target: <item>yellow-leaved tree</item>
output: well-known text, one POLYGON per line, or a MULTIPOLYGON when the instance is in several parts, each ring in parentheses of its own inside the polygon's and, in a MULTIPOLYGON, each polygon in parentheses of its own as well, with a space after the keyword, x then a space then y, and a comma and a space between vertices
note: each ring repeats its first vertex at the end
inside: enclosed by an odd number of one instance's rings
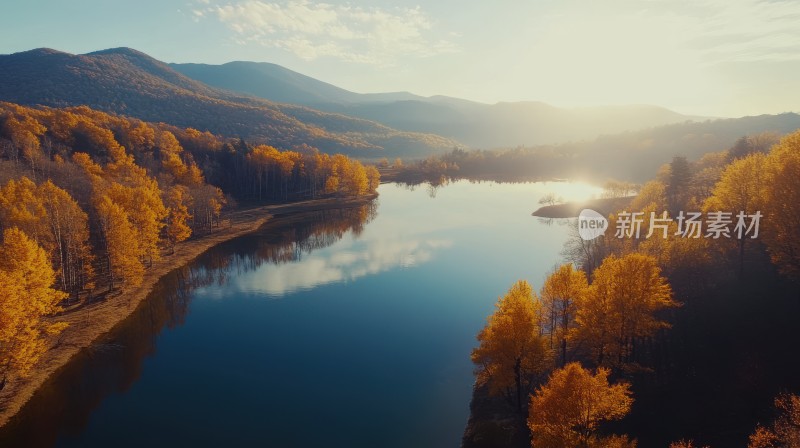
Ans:
POLYGON ((145 174, 144 170, 138 169, 132 172, 130 176, 123 177, 122 182, 112 181, 101 187, 99 185, 95 187, 95 193, 105 195, 125 210, 132 225, 137 235, 138 242, 143 251, 143 257, 147 257, 151 262, 160 258, 159 243, 164 221, 168 213, 162 201, 157 182, 145 174))
POLYGON ((764 217, 764 239, 772 260, 782 273, 794 278, 800 278, 800 235, 797 231, 796 225, 800 220, 800 152, 800 130, 783 138, 780 143, 774 146, 767 157, 765 165, 766 174, 763 179, 768 187, 765 194, 763 207, 764 217))
POLYGON ((619 257, 612 255, 606 258, 593 274, 593 282, 578 307, 575 330, 571 332, 570 338, 583 344, 591 350, 591 354, 598 366, 603 365, 620 366, 630 361, 634 361, 637 342, 643 338, 654 335, 660 329, 669 328, 669 324, 658 317, 657 312, 679 305, 672 299, 672 292, 667 280, 662 276, 655 257, 636 253, 632 253, 619 257))
POLYGON ((690 439, 688 440, 682 440, 675 442, 670 443, 669 448, 711 448, 707 446, 702 446, 696 445, 694 441, 690 439))
POLYGON ((49 231, 52 236, 53 245, 51 258, 53 259, 58 279, 59 287, 63 290, 76 296, 83 288, 92 288, 91 279, 93 274, 91 249, 89 243, 88 216, 68 192, 58 187, 48 180, 37 187, 37 193, 46 211, 49 231))
POLYGON ((26 161, 30 164, 35 177, 40 165, 40 159, 42 159, 41 146, 39 137, 46 132, 46 128, 33 117, 25 113, 18 113, 7 118, 4 125, 5 129, 11 140, 12 146, 12 158, 16 161, 20 153, 26 161))
POLYGON ((52 288, 56 278, 46 252, 22 231, 13 227, 3 231, 3 240, 0 248, 0 327, 0 390, 9 378, 15 376, 25 376, 35 364, 46 349, 45 336, 57 334, 67 326, 63 323, 49 323, 42 318, 53 314, 59 310, 58 303, 66 297, 65 293, 52 288))
POLYGON ((366 169, 366 173, 368 180, 368 192, 375 192, 380 184, 380 173, 376 167, 372 165, 370 165, 365 168, 366 169))
POLYGON ((568 335, 570 330, 574 328, 578 305, 584 298, 588 291, 588 282, 584 272, 574 268, 573 264, 569 263, 561 266, 548 276, 541 291, 544 313, 549 331, 551 350, 557 343, 560 354, 560 366, 566 365, 568 356, 568 335))
POLYGON ((504 297, 500 298, 496 305, 496 311, 488 319, 487 325, 478 335, 479 347, 473 350, 471 358, 474 363, 478 365, 478 381, 482 384, 488 384, 490 394, 495 395, 504 394, 509 400, 514 401, 518 409, 522 409, 523 398, 527 397, 538 376, 545 373, 550 364, 550 355, 547 349, 547 342, 542 335, 541 318, 541 305, 528 281, 520 280, 511 287, 504 297))
POLYGON ((84 287, 91 286, 89 282, 92 274, 88 224, 88 217, 68 192, 56 186, 49 180, 37 186, 34 182, 23 176, 18 180, 10 180, 0 190, 0 221, 4 228, 16 227, 21 230, 45 250, 51 259, 58 278, 59 289, 77 295, 84 287))
POLYGON ((650 207, 657 211, 662 211, 667 209, 666 186, 661 182, 657 180, 652 180, 643 185, 636 196, 630 203, 629 210, 639 211, 644 209, 650 207))
POLYGON ((173 251, 176 243, 188 239, 191 235, 191 229, 187 222, 193 218, 189 212, 189 208, 191 204, 191 197, 188 190, 185 186, 177 185, 169 189, 165 201, 168 209, 167 224, 165 229, 167 241, 173 251))
POLYGON ((41 246, 49 246, 50 242, 47 234, 46 211, 42 202, 38 196, 36 183, 24 176, 17 180, 9 180, 0 190, 0 222, 5 228, 16 227, 24 232, 41 246))
POLYGON ((109 279, 109 290, 113 289, 116 278, 122 278, 125 284, 132 286, 137 286, 141 283, 144 272, 144 267, 141 260, 145 253, 139 241, 137 233, 125 210, 106 195, 102 195, 96 199, 95 206, 105 247, 106 263, 109 279))
POLYGON ((247 161, 252 165, 256 173, 256 181, 254 186, 257 192, 260 201, 269 185, 271 168, 275 161, 279 153, 277 149, 271 146, 265 145, 257 145, 246 157, 247 161))
POLYGON ((96 210, 105 248, 105 253, 109 277, 109 289, 113 289, 116 278, 122 277, 128 285, 140 285, 144 269, 142 263, 146 260, 152 261, 160 258, 159 242, 168 212, 161 198, 161 192, 156 181, 147 175, 146 170, 136 165, 133 157, 112 139, 108 144, 110 162, 103 168, 84 153, 73 153, 73 159, 83 170, 91 180, 93 192, 93 204, 96 210))
MULTIPOLYGON (((747 242, 751 239, 751 235, 745 235, 746 226, 741 233, 741 237, 734 231, 738 220, 735 215, 742 212, 749 217, 762 209, 767 188, 765 170, 766 156, 760 152, 750 154, 734 161, 727 166, 712 191, 712 195, 705 201, 703 208, 705 213, 716 212, 730 213, 734 225, 731 228, 731 238, 719 238, 714 241, 717 245, 721 245, 723 249, 728 245, 735 243, 738 247, 739 275, 743 275, 744 271, 745 251, 747 242)), ((751 220, 747 218, 746 222, 749 226, 751 220)))
POLYGON ((774 421, 768 426, 757 426, 756 430, 750 435, 749 440, 748 448, 796 448, 800 447, 800 396, 785 393, 777 396, 774 402, 777 415, 774 421))
POLYGON ((600 367, 595 374, 573 362, 560 369, 553 372, 547 383, 541 386, 530 399, 528 423, 532 437, 532 448, 562 448, 595 447, 599 448, 635 446, 635 442, 628 441, 627 437, 613 436, 609 438, 601 438, 596 435, 599 424, 603 421, 620 419, 628 413, 633 401, 628 383, 610 384, 608 380, 609 370, 600 367))
POLYGON ((355 196, 365 195, 369 192, 371 183, 368 172, 360 162, 356 160, 351 160, 350 175, 350 193, 355 196))

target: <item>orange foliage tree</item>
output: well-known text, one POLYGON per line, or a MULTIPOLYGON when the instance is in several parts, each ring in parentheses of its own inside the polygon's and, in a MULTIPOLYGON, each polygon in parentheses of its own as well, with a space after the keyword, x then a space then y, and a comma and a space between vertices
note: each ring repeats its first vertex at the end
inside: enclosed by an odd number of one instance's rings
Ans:
POLYGON ((144 267, 141 261, 145 253, 139 242, 138 235, 125 210, 106 195, 102 195, 95 199, 95 206, 103 238, 107 272, 109 277, 109 290, 113 289, 115 280, 121 277, 126 285, 136 286, 141 283, 144 272, 144 267))
POLYGON ((169 189, 165 201, 168 208, 167 224, 165 228, 166 238, 173 251, 176 243, 188 239, 192 233, 191 229, 188 224, 192 217, 188 210, 191 203, 191 198, 186 187, 178 185, 169 189))
POLYGON ((478 382, 487 383, 491 394, 504 394, 511 400, 514 396, 518 409, 522 409, 522 403, 536 381, 536 376, 545 373, 550 364, 550 355, 547 348, 547 342, 543 336, 540 317, 541 305, 529 282, 522 280, 515 283, 504 296, 497 301, 495 313, 488 318, 487 324, 477 337, 480 346, 472 351, 472 361, 478 365, 478 382))
POLYGON ((56 186, 49 180, 37 186, 34 182, 23 176, 18 181, 10 180, 0 190, 0 222, 5 228, 16 227, 23 231, 48 253, 56 270, 60 288, 64 291, 75 294, 88 285, 92 274, 91 263, 92 258, 89 243, 88 217, 73 198, 64 190, 56 186))
POLYGON ((758 426, 752 435, 750 435, 748 448, 795 448, 800 447, 800 396, 789 394, 782 394, 775 398, 775 407, 778 412, 777 418, 768 426, 758 426))
MULTIPOLYGON (((724 169, 720 179, 712 190, 712 194, 706 201, 703 208, 706 213, 719 211, 732 213, 734 222, 737 213, 743 212, 747 215, 753 215, 763 207, 765 194, 767 187, 765 183, 765 170, 766 156, 762 153, 751 153, 745 157, 735 160, 724 169)), ((738 239, 732 231, 732 239, 725 238, 716 240, 715 244, 723 248, 734 243, 738 246, 739 270, 740 277, 744 274, 745 250, 750 236, 744 234, 738 239)))
POLYGON ((658 330, 669 327, 668 323, 658 318, 657 313, 662 310, 678 306, 672 299, 672 290, 653 257, 637 253, 632 253, 620 257, 608 256, 594 273, 591 287, 579 304, 576 319, 577 326, 570 336, 573 340, 579 341, 589 348, 597 365, 610 365, 619 366, 629 361, 633 361, 637 341, 655 334, 658 330))
POLYGON ((546 384, 542 385, 530 399, 528 423, 532 436, 532 447, 537 448, 566 447, 588 447, 635 446, 634 442, 628 442, 626 438, 601 439, 596 434, 599 424, 603 421, 620 419, 628 413, 633 401, 628 383, 610 384, 608 380, 609 370, 600 367, 594 375, 577 363, 569 363, 563 368, 553 372, 546 384))
POLYGON ((800 236, 797 231, 796 225, 800 220, 800 152, 800 130, 783 138, 780 143, 773 147, 766 159, 765 170, 765 182, 768 187, 765 193, 763 208, 764 212, 764 239, 773 262, 777 265, 781 272, 793 278, 800 278, 800 236))
POLYGON ((566 365, 568 354, 568 333, 575 328, 575 322, 578 304, 582 302, 588 292, 588 283, 585 273, 581 270, 576 270, 571 263, 561 266, 548 276, 543 286, 540 294, 543 302, 544 314, 550 334, 551 348, 554 348, 554 342, 557 341, 561 366, 566 365))
POLYGON ((66 297, 65 293, 52 288, 55 278, 55 273, 44 250, 18 228, 8 228, 3 233, 3 241, 0 247, 0 324, 0 388, 5 385, 10 375, 25 376, 35 364, 46 348, 44 336, 57 334, 65 328, 66 324, 60 323, 49 323, 42 318, 53 314, 59 310, 58 303, 66 297))

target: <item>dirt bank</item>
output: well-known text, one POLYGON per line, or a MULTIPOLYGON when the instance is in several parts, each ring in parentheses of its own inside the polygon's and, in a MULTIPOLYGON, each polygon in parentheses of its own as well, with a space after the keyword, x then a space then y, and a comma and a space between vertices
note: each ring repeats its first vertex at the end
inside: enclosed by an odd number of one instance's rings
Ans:
POLYGON ((225 216, 223 225, 212 233, 177 244, 173 253, 165 256, 147 269, 141 285, 108 296, 95 302, 66 311, 54 320, 70 323, 68 327, 51 345, 31 374, 26 378, 8 383, 0 393, 0 427, 10 420, 23 406, 47 379, 82 349, 88 346, 99 337, 112 329, 133 312, 148 295, 160 278, 177 268, 186 265, 207 250, 223 242, 254 231, 275 215, 353 206, 369 202, 378 195, 355 198, 326 198, 282 204, 243 208, 225 216))

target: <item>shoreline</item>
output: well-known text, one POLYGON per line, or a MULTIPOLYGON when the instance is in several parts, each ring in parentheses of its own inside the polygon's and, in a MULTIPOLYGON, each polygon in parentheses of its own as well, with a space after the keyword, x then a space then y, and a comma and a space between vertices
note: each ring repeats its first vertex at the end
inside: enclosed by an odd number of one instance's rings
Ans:
POLYGON ((156 283, 165 275, 191 262, 206 251, 223 242, 254 232, 277 215, 355 206, 365 204, 377 198, 376 194, 352 198, 332 198, 312 199, 295 202, 255 206, 236 209, 225 217, 228 224, 208 234, 176 244, 173 253, 164 256, 146 269, 141 285, 109 296, 85 306, 68 311, 52 319, 70 324, 57 338, 48 341, 48 348, 29 376, 10 383, 0 393, 0 427, 6 425, 24 406, 42 385, 78 353, 126 319, 149 295, 156 283))
POLYGON ((577 218, 582 209, 591 209, 596 211, 605 216, 623 209, 628 206, 636 196, 627 196, 618 198, 601 198, 582 201, 565 202, 560 204, 548 205, 543 206, 532 212, 532 216, 547 219, 554 219, 577 218))

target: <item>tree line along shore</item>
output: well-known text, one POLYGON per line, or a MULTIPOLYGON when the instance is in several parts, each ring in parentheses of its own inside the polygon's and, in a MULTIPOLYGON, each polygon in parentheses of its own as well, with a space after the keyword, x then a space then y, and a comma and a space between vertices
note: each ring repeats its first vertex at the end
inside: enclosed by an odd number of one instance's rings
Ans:
POLYGON ((377 169, 340 154, 328 155, 305 145, 286 150, 159 123, 151 123, 81 107, 59 109, 26 107, 11 103, 0 103, 0 229, 3 235, 0 250, 0 366, 0 424, 8 420, 47 377, 79 350, 131 312, 162 275, 190 260, 217 243, 257 229, 275 210, 281 213, 345 206, 372 200, 381 179, 377 169))
MULTIPOLYGON (((477 337, 478 345, 472 353, 477 375, 469 422, 461 445, 467 448, 495 446, 634 448, 642 437, 642 446, 681 448, 736 446, 752 448, 796 447, 800 438, 800 363, 793 354, 797 341, 792 332, 800 305, 797 300, 800 281, 800 239, 795 220, 800 214, 800 130, 767 147, 744 140, 729 150, 708 154, 694 162, 678 156, 660 169, 655 179, 643 184, 632 201, 621 188, 618 196, 625 200, 607 214, 608 230, 603 237, 585 241, 574 226, 563 251, 567 262, 551 271, 538 294, 526 280, 517 281, 497 302, 496 308, 477 337), (684 219, 689 211, 706 216, 728 213, 727 227, 715 234, 710 226, 691 233, 684 219), (641 234, 619 234, 620 222, 634 212, 643 218, 641 234), (744 226, 736 231, 737 216, 760 217, 760 226, 744 226), (648 236, 647 229, 658 219, 664 230, 648 236), (665 423, 652 432, 653 422, 665 423)), ((576 210, 560 207, 569 216, 576 210)))

